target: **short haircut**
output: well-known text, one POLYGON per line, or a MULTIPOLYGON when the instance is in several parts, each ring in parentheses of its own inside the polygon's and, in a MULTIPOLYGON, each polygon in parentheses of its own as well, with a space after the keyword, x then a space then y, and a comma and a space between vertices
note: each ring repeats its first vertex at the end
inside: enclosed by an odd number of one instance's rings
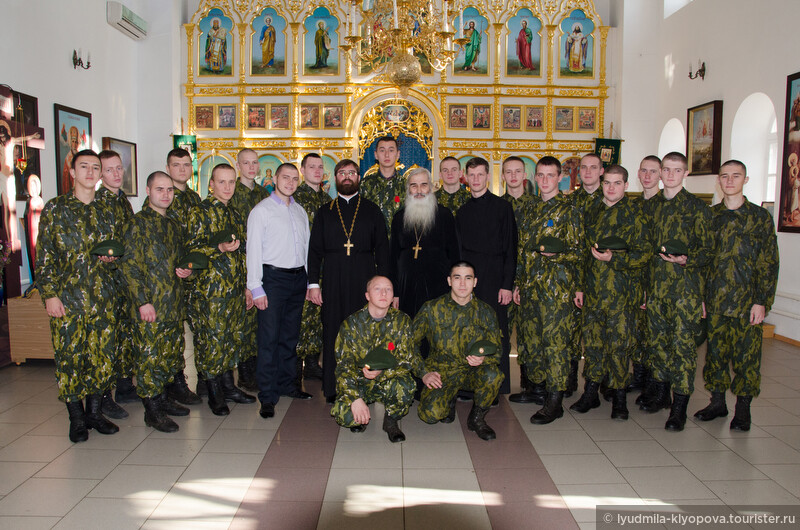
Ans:
POLYGON ((275 173, 275 177, 279 174, 282 169, 290 168, 296 170, 294 171, 298 171, 297 167, 292 163, 288 162, 284 162, 286 163, 282 163, 276 168, 275 173))
POLYGON ((210 179, 213 180, 215 179, 215 175, 218 171, 225 170, 230 170, 234 172, 235 175, 235 170, 230 164, 226 163, 220 163, 215 166, 212 171, 210 179))
POLYGON ((396 149, 400 150, 399 149, 399 144, 398 140, 394 137, 390 135, 386 135, 378 139, 376 143, 375 144, 375 148, 376 152, 380 143, 385 142, 393 142, 395 145, 396 149))
POLYGON ((80 157, 89 156, 94 157, 99 159, 98 154, 94 151, 90 149, 85 149, 76 153, 73 157, 70 165, 71 169, 75 169, 76 162, 80 157))
POLYGON ((451 277, 455 268, 464 267, 472 269, 474 276, 475 274, 475 266, 468 261, 464 260, 459 260, 452 264, 450 268, 449 274, 451 277))
POLYGON ((645 156, 642 160, 642 162, 647 161, 655 162, 656 163, 660 166, 662 163, 662 159, 655 155, 647 155, 649 156, 645 156))
POLYGON ((155 171, 148 175, 146 182, 146 186, 149 188, 154 180, 159 177, 164 177, 170 180, 170 184, 172 184, 171 178, 166 172, 160 171, 155 171))
POLYGON ((380 279, 384 279, 389 280, 391 285, 391 279, 390 281, 388 277, 380 275, 376 275, 371 277, 368 281, 366 285, 366 291, 369 291, 370 288, 374 282, 380 279))
POLYGON ((183 158, 187 157, 191 158, 191 154, 185 149, 181 148, 176 148, 168 152, 167 158, 167 166, 170 162, 170 158, 183 158))
POLYGON ((624 183, 628 183, 628 171, 622 166, 618 164, 613 164, 608 166, 605 170, 604 175, 615 174, 622 175, 624 183))
POLYGON ((242 148, 237 154, 237 163, 239 163, 240 157, 243 153, 251 153, 257 155, 256 151, 250 148, 242 148))
POLYGON ((121 156, 115 151, 106 149, 99 152, 98 155, 101 161, 101 163, 106 160, 108 160, 115 157, 120 158, 120 160, 122 160, 121 156))
POLYGON ((307 160, 309 159, 313 159, 314 158, 322 160, 322 157, 317 153, 311 152, 313 153, 309 153, 304 156, 301 162, 301 168, 305 168, 307 160))
POLYGON ((334 179, 336 174, 343 168, 351 166, 355 168, 357 172, 360 172, 360 168, 358 164, 354 161, 350 159, 343 159, 338 162, 335 166, 334 171, 334 179))
POLYGON ((444 158, 440 161, 439 169, 440 168, 441 169, 442 164, 447 161, 451 161, 450 160, 454 161, 458 164, 459 168, 460 169, 461 169, 461 165, 460 161, 456 158, 452 156, 448 156, 444 158))
POLYGON ((721 164, 720 169, 725 166, 730 165, 736 165, 740 167, 745 175, 746 176, 747 175, 747 171, 746 167, 744 163, 738 160, 734 159, 730 159, 721 164))
POLYGON ((662 160, 662 167, 664 162, 670 161, 675 162, 680 162, 684 167, 684 169, 688 169, 688 160, 684 154, 674 151, 665 155, 662 160))
POLYGON ((540 166, 557 167, 557 173, 560 174, 562 167, 561 162, 557 158, 548 155, 543 157, 537 162, 536 166, 536 170, 537 174, 540 166))
POLYGON ((596 158, 598 162, 602 165, 602 160, 598 154, 596 153, 587 153, 581 157, 581 161, 586 158, 596 158))
POLYGON ((507 163, 512 162, 520 162, 523 166, 524 167, 524 163, 523 159, 518 156, 513 155, 508 157, 502 162, 502 170, 504 170, 507 163))
POLYGON ((488 175, 489 171, 489 165, 488 161, 480 157, 473 157, 466 163, 465 168, 465 173, 470 169, 480 167, 484 167, 488 175))
POLYGON ((425 175, 429 186, 432 186, 432 178, 430 172, 426 168, 418 167, 411 170, 404 176, 405 182, 405 189, 408 194, 409 190, 410 182, 411 177, 421 174, 425 175))

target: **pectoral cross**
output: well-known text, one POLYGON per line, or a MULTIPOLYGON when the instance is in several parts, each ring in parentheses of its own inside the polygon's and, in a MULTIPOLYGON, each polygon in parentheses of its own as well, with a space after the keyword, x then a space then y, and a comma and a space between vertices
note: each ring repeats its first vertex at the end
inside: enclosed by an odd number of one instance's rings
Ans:
POLYGON ((346 249, 346 252, 347 256, 350 256, 350 251, 351 249, 354 245, 351 243, 349 238, 348 238, 346 243, 343 245, 346 249))
POLYGON ((421 245, 420 247, 419 242, 417 242, 415 246, 411 248, 414 250, 414 259, 417 259, 419 250, 421 250, 421 245))

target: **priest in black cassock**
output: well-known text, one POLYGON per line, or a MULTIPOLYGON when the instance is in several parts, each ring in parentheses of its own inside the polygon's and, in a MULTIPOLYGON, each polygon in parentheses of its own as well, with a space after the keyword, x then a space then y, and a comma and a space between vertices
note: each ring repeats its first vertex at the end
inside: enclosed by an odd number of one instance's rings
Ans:
POLYGON ((391 278, 395 289, 394 307, 401 310, 413 318, 423 303, 445 294, 450 290, 447 279, 451 265, 460 259, 459 248, 454 218, 449 209, 438 204, 436 196, 433 191, 430 172, 423 168, 415 168, 406 177, 406 197, 403 208, 396 213, 392 222, 390 243, 391 249, 391 278))
POLYGON ((337 199, 320 207, 315 216, 310 235, 308 263, 309 300, 322 307, 323 345, 323 392, 328 402, 333 403, 336 394, 335 371, 335 342, 341 323, 349 316, 364 306, 367 281, 376 274, 387 276, 389 272, 389 247, 384 217, 376 204, 362 197, 359 191, 360 175, 358 166, 353 160, 345 159, 335 165, 334 173, 338 195, 337 199), (325 284, 321 291, 319 284, 320 273, 324 266, 325 284))
POLYGON ((495 309, 502 336, 502 353, 500 365, 505 377, 500 390, 501 395, 510 393, 509 360, 510 348, 507 311, 511 298, 515 275, 517 244, 517 228, 513 210, 510 203, 493 194, 488 190, 489 170, 489 163, 483 158, 475 157, 468 161, 465 168, 467 181, 472 196, 456 213, 456 227, 460 238, 461 258, 475 265, 475 276, 479 280, 474 291, 475 295, 495 309))

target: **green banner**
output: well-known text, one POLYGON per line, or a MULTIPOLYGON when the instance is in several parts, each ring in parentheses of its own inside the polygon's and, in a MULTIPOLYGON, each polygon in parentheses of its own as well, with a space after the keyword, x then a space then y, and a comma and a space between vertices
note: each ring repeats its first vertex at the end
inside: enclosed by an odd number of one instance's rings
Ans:
POLYGON ((621 140, 599 138, 595 138, 595 152, 600 158, 604 166, 607 167, 612 164, 618 164, 620 157, 621 140))
POLYGON ((193 175, 188 185, 190 188, 199 193, 199 173, 197 159, 197 141, 195 135, 173 135, 173 147, 184 149, 190 153, 192 161, 193 175))

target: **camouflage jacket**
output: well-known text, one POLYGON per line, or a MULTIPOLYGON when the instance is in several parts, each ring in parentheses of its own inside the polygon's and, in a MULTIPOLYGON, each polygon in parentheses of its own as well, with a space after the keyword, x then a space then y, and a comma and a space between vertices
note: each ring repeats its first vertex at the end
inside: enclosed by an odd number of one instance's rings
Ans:
POLYGON ((199 194, 190 188, 182 191, 175 187, 174 192, 174 199, 166 213, 173 219, 177 221, 184 230, 188 229, 189 215, 191 210, 201 204, 202 200, 199 194))
POLYGON ((438 189, 435 193, 438 203, 448 208, 454 216, 460 207, 464 205, 468 201, 471 196, 469 191, 462 187, 459 190, 452 194, 445 191, 443 187, 438 189))
POLYGON ((36 283, 43 301, 49 298, 58 297, 64 305, 67 316, 86 315, 100 317, 113 311, 114 305, 114 288, 113 273, 115 265, 100 261, 99 257, 90 254, 90 250, 97 244, 112 237, 114 229, 113 220, 109 209, 96 199, 87 205, 75 197, 72 192, 51 199, 43 209, 40 220, 35 269, 36 283))
POLYGON ((774 300, 779 266, 777 239, 772 217, 767 210, 750 202, 745 198, 744 204, 736 210, 728 210, 722 202, 712 207, 712 228, 715 250, 708 272, 708 287, 705 301, 708 312, 731 317, 748 317, 753 304, 764 305, 768 312, 774 300))
POLYGON ((517 250, 518 248, 517 263, 522 260, 522 254, 526 243, 530 236, 532 229, 533 219, 527 215, 530 211, 530 204, 541 201, 538 196, 526 193, 518 198, 514 198, 510 194, 506 193, 500 197, 511 203, 513 209, 518 232, 518 237, 517 250))
POLYGON ((364 198, 368 199, 378 205, 386 221, 387 233, 390 232, 391 223, 396 212, 402 205, 405 198, 405 180, 397 171, 391 179, 384 178, 379 171, 362 179, 360 185, 360 191, 364 198))
POLYGON ((584 295, 584 302, 587 306, 605 309, 615 309, 630 308, 640 305, 643 297, 641 281, 641 272, 649 263, 652 258, 653 248, 649 241, 649 226, 641 212, 641 208, 625 196, 618 202, 609 208, 602 200, 592 204, 586 211, 584 218, 585 223, 586 259, 584 295), (610 236, 618 236, 628 244, 627 251, 613 251, 613 257, 608 263, 592 257, 591 248, 598 240, 610 236))
POLYGON ((366 306, 351 315, 342 323, 335 344, 335 352, 337 363, 335 368, 337 396, 351 403, 361 397, 358 392, 359 380, 365 380, 360 362, 371 350, 379 346, 388 347, 393 355, 397 358, 399 364, 396 368, 384 370, 375 380, 377 382, 408 373, 421 377, 425 372, 421 357, 411 337, 411 320, 406 314, 391 307, 383 319, 375 320, 370 314, 366 306))
POLYGON ((114 228, 114 238, 119 239, 124 232, 124 228, 126 224, 134 215, 133 209, 125 193, 120 190, 118 194, 113 193, 107 188, 102 185, 96 194, 96 200, 108 208, 112 216, 114 228))
POLYGON ((126 224, 124 235, 126 249, 125 254, 119 261, 119 267, 126 284, 128 297, 131 301, 129 309, 132 318, 136 320, 140 319, 139 308, 148 303, 155 307, 157 321, 182 321, 185 317, 183 282, 175 273, 176 265, 183 254, 182 230, 176 221, 158 213, 147 205, 126 224))
POLYGON ((584 215, 588 207, 603 199, 603 195, 601 187, 597 188, 594 193, 590 194, 586 191, 582 185, 578 189, 569 194, 567 197, 572 205, 577 208, 581 215, 584 215))
MULTIPOLYGON (((630 200, 640 209, 640 211, 645 223, 647 223, 649 233, 652 229, 652 223, 655 201, 645 198, 643 193, 630 200)), ((639 306, 646 302, 646 294, 649 284, 649 280, 650 266, 645 266, 639 270, 639 292, 642 297, 639 302, 639 306)), ((650 233, 647 238, 651 238, 650 233)))
POLYGON ((664 197, 663 190, 649 200, 653 202, 653 217, 651 223, 651 243, 655 251, 649 269, 649 286, 647 290, 648 300, 655 299, 688 300, 698 308, 703 299, 706 269, 713 256, 713 237, 711 231, 711 211, 703 201, 683 188, 676 196, 669 200, 664 197), (685 244, 688 249, 687 264, 683 266, 665 261, 655 252, 668 240, 676 240, 685 244))
MULTIPOLYGON (((269 196, 267 189, 255 183, 252 191, 238 180, 237 180, 234 193, 227 205, 236 210, 243 221, 243 228, 246 237, 247 227, 247 220, 252 209, 262 200, 269 196)), ((243 238, 242 245, 245 246, 245 241, 243 238)))
POLYGON ((298 187, 294 195, 295 200, 304 208, 309 220, 309 226, 313 225, 314 216, 320 207, 330 202, 331 198, 328 194, 323 191, 321 185, 319 191, 314 191, 307 183, 303 182, 298 187))
POLYGON ((549 200, 533 202, 528 205, 526 216, 530 221, 530 233, 517 267, 516 285, 530 296, 530 289, 549 293, 549 299, 571 304, 576 291, 582 291, 583 279, 582 269, 585 259, 585 246, 583 221, 579 212, 564 195, 558 194, 549 200), (565 242, 566 250, 551 257, 543 256, 536 246, 542 237, 553 236, 565 242))
POLYGON ((427 338, 430 345, 430 353, 425 361, 426 371, 451 370, 469 366, 466 360, 467 351, 470 345, 478 340, 488 340, 497 346, 497 353, 486 357, 485 364, 498 364, 501 347, 501 336, 496 314, 493 308, 475 296, 463 306, 460 306, 449 293, 424 303, 413 322, 413 339, 415 344, 419 344, 423 338, 427 338))

